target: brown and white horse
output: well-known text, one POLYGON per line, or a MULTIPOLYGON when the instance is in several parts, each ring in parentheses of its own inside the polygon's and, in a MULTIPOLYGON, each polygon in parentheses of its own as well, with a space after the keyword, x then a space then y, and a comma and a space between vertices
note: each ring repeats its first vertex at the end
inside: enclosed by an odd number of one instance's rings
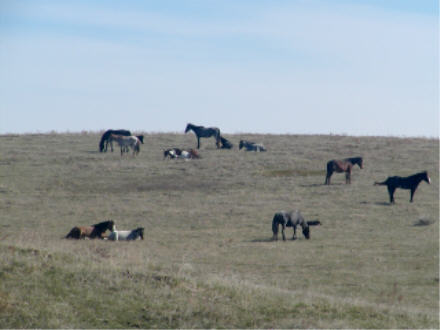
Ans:
POLYGON ((108 220, 91 226, 79 226, 73 227, 69 233, 64 238, 83 239, 87 237, 90 238, 97 238, 104 239, 103 235, 106 230, 114 231, 114 221, 108 220))

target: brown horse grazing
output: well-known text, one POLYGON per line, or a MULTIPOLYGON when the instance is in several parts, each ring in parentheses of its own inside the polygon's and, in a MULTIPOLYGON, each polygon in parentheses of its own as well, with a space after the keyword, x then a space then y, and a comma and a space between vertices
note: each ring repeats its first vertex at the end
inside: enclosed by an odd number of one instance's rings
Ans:
POLYGON ((114 223, 111 219, 91 226, 81 226, 73 227, 69 233, 64 238, 83 239, 87 237, 90 238, 98 238, 103 239, 103 235, 106 230, 114 231, 114 223))
POLYGON ((352 158, 348 158, 341 160, 332 160, 327 163, 327 172, 325 182, 325 184, 330 185, 331 177, 334 172, 340 173, 345 172, 346 174, 346 184, 350 184, 351 182, 351 172, 354 165, 357 164, 362 170, 363 166, 363 161, 362 157, 356 157, 352 158))
POLYGON ((386 181, 380 182, 375 182, 374 186, 375 185, 385 185, 387 186, 391 204, 395 203, 394 198, 394 193, 397 187, 398 188, 410 190, 410 202, 413 202, 413 197, 416 190, 421 181, 424 180, 430 185, 431 181, 427 171, 424 171, 407 177, 402 177, 398 176, 388 177, 386 181))
POLYGON ((282 211, 275 213, 272 223, 273 240, 278 240, 278 235, 279 225, 283 226, 282 227, 282 237, 284 241, 286 240, 285 233, 285 227, 293 227, 294 233, 292 239, 295 240, 296 238, 296 226, 299 225, 302 227, 303 234, 306 239, 310 239, 310 231, 309 226, 321 225, 320 221, 317 220, 313 221, 305 221, 302 215, 297 209, 293 211, 289 212, 282 211))

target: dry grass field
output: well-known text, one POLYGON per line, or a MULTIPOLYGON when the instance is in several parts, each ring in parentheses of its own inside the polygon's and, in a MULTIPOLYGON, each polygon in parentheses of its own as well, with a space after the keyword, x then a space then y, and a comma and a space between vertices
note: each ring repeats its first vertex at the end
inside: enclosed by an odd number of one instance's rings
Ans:
MULTIPOLYGON (((0 328, 439 328, 439 141, 434 139, 333 136, 262 135, 225 135, 235 145, 233 150, 216 150, 213 139, 201 139, 201 160, 164 160, 162 150, 171 147, 195 147, 196 140, 193 134, 147 134, 138 157, 125 156, 121 159, 119 152, 98 153, 99 133, 84 132, 80 134, 0 135, 0 328), (145 227, 145 241, 113 242, 101 240, 68 240, 63 238, 73 226, 93 224, 108 219, 114 220, 118 229, 145 227), (300 209, 307 220, 320 219, 322 226, 311 228, 311 240, 305 240, 300 231, 296 241, 271 241, 271 220, 277 210, 300 209), (427 169, 432 179, 431 185, 421 182, 413 203, 409 203, 409 191, 396 190, 396 205, 389 205, 386 187, 372 185, 392 175, 406 176, 427 169), (364 169, 354 168, 351 185, 346 185, 344 175, 334 174, 331 186, 324 186, 326 161, 351 156, 364 156, 364 169), (240 152, 237 147, 240 138, 263 142, 269 151, 263 153, 240 152)), ((288 227, 288 239, 293 234, 288 227)))

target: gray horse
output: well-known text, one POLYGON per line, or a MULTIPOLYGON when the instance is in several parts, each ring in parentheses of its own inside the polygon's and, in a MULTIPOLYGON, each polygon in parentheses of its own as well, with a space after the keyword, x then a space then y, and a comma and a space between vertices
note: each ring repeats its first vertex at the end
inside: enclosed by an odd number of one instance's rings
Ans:
POLYGON ((310 231, 309 226, 314 226, 322 224, 318 220, 314 221, 305 221, 305 220, 299 210, 295 210, 290 212, 282 211, 275 213, 272 223, 273 240, 278 240, 278 235, 279 225, 283 226, 282 227, 282 234, 283 240, 286 240, 285 233, 285 227, 293 227, 294 233, 292 239, 295 240, 296 238, 296 228, 299 224, 302 228, 302 232, 306 239, 310 239, 310 231))
POLYGON ((239 149, 245 148, 247 151, 251 151, 262 152, 266 151, 266 148, 261 143, 257 143, 244 140, 240 140, 239 147, 239 149))

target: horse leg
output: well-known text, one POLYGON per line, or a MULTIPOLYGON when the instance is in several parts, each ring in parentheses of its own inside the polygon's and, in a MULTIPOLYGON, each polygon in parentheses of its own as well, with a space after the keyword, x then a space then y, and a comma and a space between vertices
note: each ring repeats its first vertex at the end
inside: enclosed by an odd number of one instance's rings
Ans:
POLYGON ((285 234, 285 230, 286 226, 283 222, 282 227, 282 233, 283 241, 287 240, 286 239, 285 234))
POLYGON ((296 240, 297 236, 296 235, 296 225, 294 225, 293 228, 294 233, 292 239, 292 240, 296 240))
POLYGON ((331 171, 328 171, 326 177, 325 183, 326 185, 330 185, 330 184, 332 173, 331 171))
POLYGON ((411 188, 410 195, 410 200, 411 204, 413 201, 413 197, 416 190, 416 188, 411 188))
POLYGON ((351 184, 351 172, 349 169, 346 173, 346 184, 351 184))
POLYGON ((394 193, 396 188, 393 186, 387 185, 388 190, 390 199, 390 204, 394 204, 395 202, 394 197, 394 193))
POLYGON ((201 137, 197 136, 197 141, 198 145, 197 143, 197 149, 200 149, 200 138, 201 137))
POLYGON ((113 142, 114 141, 110 140, 111 152, 115 151, 113 149, 113 142))

